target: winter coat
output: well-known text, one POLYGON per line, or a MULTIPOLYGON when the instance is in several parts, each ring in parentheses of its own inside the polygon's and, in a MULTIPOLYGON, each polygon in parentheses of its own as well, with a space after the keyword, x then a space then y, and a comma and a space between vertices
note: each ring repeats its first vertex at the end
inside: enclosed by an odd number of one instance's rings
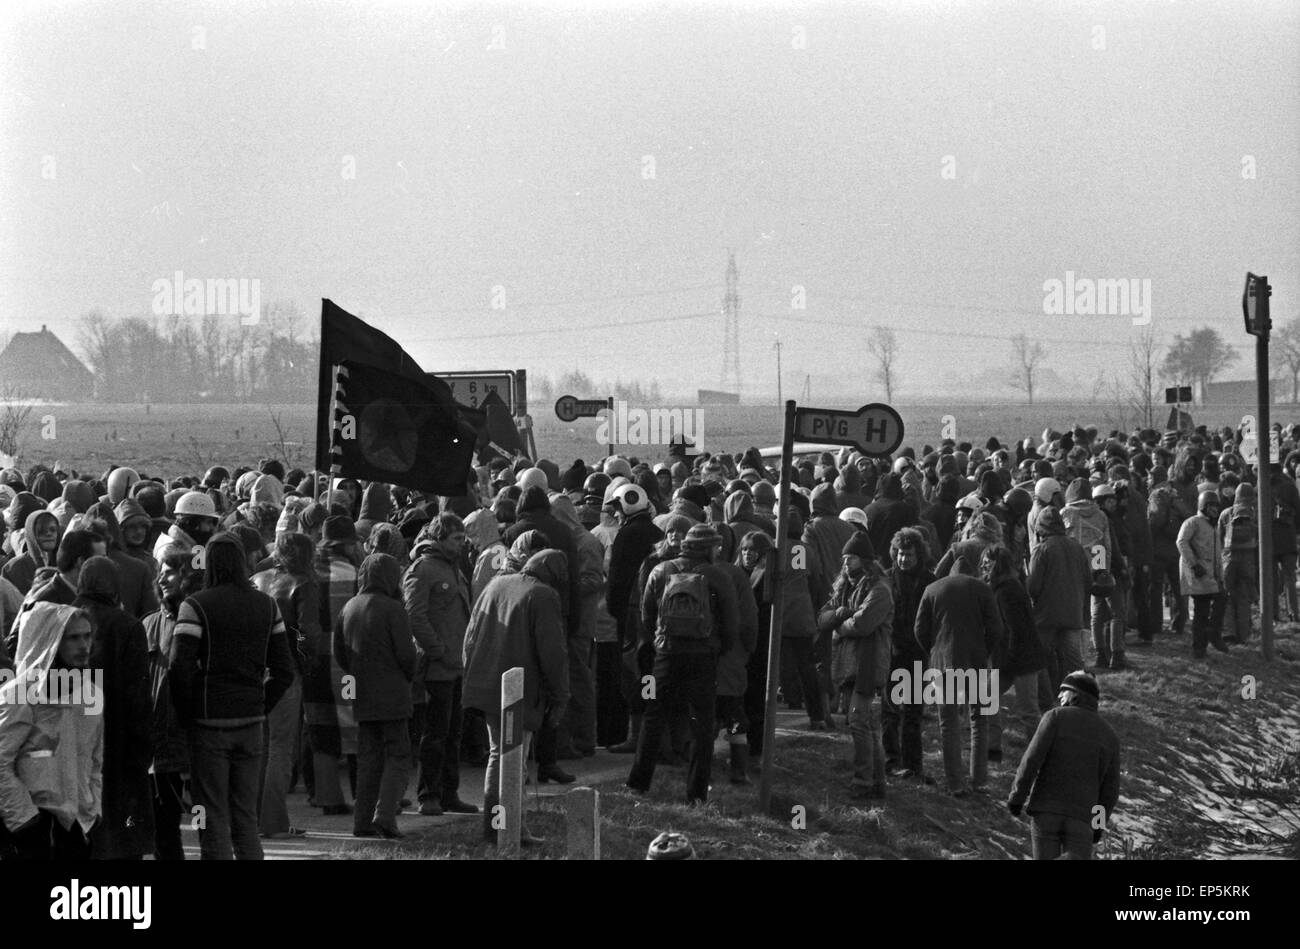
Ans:
POLYGON ((44 566, 52 566, 55 561, 54 552, 47 556, 33 540, 38 532, 37 523, 48 518, 57 524, 57 518, 47 510, 41 509, 30 513, 24 522, 22 549, 15 558, 7 562, 0 570, 0 575, 11 582, 24 596, 30 591, 37 569, 44 566))
POLYGON ((640 600, 637 594, 637 577, 642 564, 658 544, 666 538, 663 531, 656 527, 647 513, 638 513, 630 518, 620 527, 610 547, 608 583, 606 603, 608 611, 618 624, 620 640, 627 644, 635 640, 635 633, 629 637, 627 633, 629 607, 639 615, 640 600))
POLYGON ((878 558, 887 567, 888 550, 893 537, 898 530, 916 523, 918 515, 904 499, 898 477, 890 472, 879 477, 875 499, 865 510, 867 521, 867 532, 878 558))
POLYGON ((867 564, 861 576, 855 580, 843 567, 836 579, 830 596, 818 616, 818 627, 822 632, 832 631, 832 685, 838 688, 852 688, 857 692, 868 695, 887 684, 891 667, 893 613, 894 607, 889 581, 875 564, 867 564))
POLYGON ((1124 517, 1128 540, 1132 571, 1135 575, 1141 567, 1148 566, 1154 562, 1153 541, 1147 515, 1148 497, 1138 486, 1135 481, 1129 481, 1124 517))
POLYGON ((151 771, 155 773, 184 772, 189 770, 188 738, 186 730, 181 724, 172 701, 168 678, 169 660, 176 621, 176 616, 163 607, 142 619, 148 651, 152 706, 151 725, 151 742, 153 757, 151 771))
POLYGON ((334 633, 335 656, 345 674, 352 674, 355 682, 354 717, 359 723, 408 719, 412 716, 411 685, 416 670, 417 656, 408 616, 401 599, 402 572, 395 558, 385 554, 372 554, 362 563, 359 574, 360 592, 345 605, 334 633))
POLYGON ((938 579, 925 589, 918 608, 915 629, 917 642, 928 655, 928 667, 941 671, 949 669, 976 670, 987 668, 1003 637, 1003 627, 992 590, 986 583, 972 576, 958 574, 938 579))
POLYGON ((605 551, 600 542, 581 524, 576 510, 567 496, 559 495, 552 503, 552 511, 559 521, 569 528, 573 535, 578 554, 579 579, 577 609, 580 618, 576 635, 583 643, 594 640, 596 629, 596 613, 605 590, 606 579, 604 563, 605 551))
POLYGON ((1034 617, 1034 609, 1030 596, 1018 577, 1003 577, 992 587, 1005 635, 994 656, 993 667, 999 670, 1001 687, 1004 691, 1012 686, 1014 678, 1046 668, 1047 660, 1034 617))
POLYGON ((529 530, 537 529, 549 540, 549 546, 561 551, 565 555, 569 586, 562 594, 562 607, 565 612, 569 636, 577 633, 580 620, 578 605, 581 598, 580 588, 582 572, 576 544, 572 531, 552 514, 549 498, 542 488, 534 486, 525 490, 517 507, 517 521, 503 534, 503 542, 510 547, 519 535, 529 530))
POLYGON ((1107 516, 1094 501, 1086 498, 1068 502, 1060 513, 1066 529, 1066 533, 1082 546, 1091 559, 1095 552, 1092 548, 1099 544, 1105 549, 1105 565, 1113 573, 1118 573, 1115 557, 1115 546, 1111 532, 1111 523, 1107 516))
POLYGON ((1237 562, 1254 563, 1258 556, 1258 527, 1256 509, 1254 502, 1233 503, 1222 511, 1217 524, 1218 539, 1225 568, 1228 563, 1237 562), (1233 544, 1233 522, 1248 525, 1248 536, 1233 544))
POLYGON ((92 557, 81 570, 76 606, 86 610, 95 622, 89 663, 92 669, 103 670, 104 708, 104 774, 103 819, 92 834, 93 855, 98 859, 120 859, 140 856, 154 851, 154 831, 152 787, 148 776, 153 757, 152 730, 152 699, 147 640, 142 624, 119 607, 118 569, 108 557, 92 557))
POLYGON ((885 575, 889 584, 893 606, 893 626, 891 640, 891 667, 911 670, 913 663, 928 658, 915 639, 915 618, 924 591, 937 577, 920 565, 913 574, 904 574, 895 567, 890 568, 885 575))
POLYGON ((1202 514, 1198 514, 1184 521, 1177 538, 1176 545, 1180 555, 1179 574, 1181 593, 1186 596, 1221 593, 1223 589, 1223 572, 1222 549, 1217 529, 1217 523, 1212 523, 1202 514), (1204 575, 1198 579, 1193 568, 1197 563, 1204 568, 1204 575))
MULTIPOLYGON (((0 686, 0 819, 8 830, 15 830, 44 811, 51 812, 65 830, 78 822, 85 834, 102 814, 104 751, 104 715, 88 713, 90 709, 70 702, 30 704, 17 698, 17 690, 25 689, 53 668, 65 629, 79 611, 69 606, 43 603, 35 605, 21 618, 15 657, 18 675, 0 686)), ((93 701, 103 701, 92 682, 89 697, 83 692, 83 703, 93 706, 93 701)))
POLYGON ((419 541, 413 552, 413 561, 403 578, 403 595, 413 634, 418 647, 417 677, 422 681, 453 681, 462 675, 461 655, 465 631, 471 608, 470 589, 458 563, 449 558, 433 541, 419 541))
POLYGON ((717 676, 717 695, 739 697, 744 695, 747 687, 747 666, 749 658, 757 647, 758 637, 767 633, 759 628, 759 611, 749 577, 741 568, 729 562, 720 562, 714 565, 718 571, 730 578, 735 589, 738 611, 738 627, 736 640, 732 647, 719 657, 717 676))
POLYGON ((1043 535, 1031 555, 1027 589, 1034 605, 1034 618, 1040 633, 1087 628, 1090 624, 1089 613, 1091 587, 1093 579, 1090 559, 1077 542, 1061 533, 1043 535))
POLYGON ((1300 527, 1300 491, 1292 481, 1279 473, 1271 477, 1271 484, 1273 508, 1272 517, 1272 534, 1273 552, 1276 557, 1297 553, 1297 531, 1300 527))
POLYGON ((117 519, 112 507, 105 502, 97 502, 88 509, 87 515, 104 521, 107 526, 109 535, 107 556, 114 562, 118 569, 120 603, 123 609, 131 616, 138 619, 155 611, 159 606, 155 590, 156 566, 152 568, 144 561, 126 551, 117 519))
POLYGON ((746 535, 755 531, 760 531, 775 539, 775 527, 769 519, 762 517, 755 512, 752 496, 743 490, 737 490, 728 495, 724 502, 724 520, 731 529, 736 551, 746 535))
POLYGON ((537 731, 542 725, 548 707, 557 721, 569 701, 566 632, 559 595, 551 581, 567 584, 566 564, 556 551, 545 550, 532 556, 521 573, 502 575, 492 579, 474 605, 464 639, 462 656, 465 675, 462 696, 463 707, 482 710, 492 722, 501 720, 501 676, 512 667, 524 669, 523 731, 537 731))
POLYGON ((646 640, 652 639, 657 655, 709 654, 724 655, 733 648, 738 638, 740 618, 738 600, 732 578, 712 563, 682 556, 658 564, 650 573, 641 601, 643 636, 646 640), (709 638, 693 639, 667 637, 659 628, 659 616, 662 597, 669 577, 674 574, 688 571, 705 576, 711 595, 712 630, 709 638))
POLYGON ((1069 705, 1048 710, 1039 721, 1037 729, 1021 759, 1008 802, 1014 807, 1025 806, 1029 814, 1054 814, 1082 821, 1091 821, 1094 807, 1101 805, 1108 820, 1119 799, 1120 758, 1119 743, 1115 730, 1097 713, 1097 699, 1077 693, 1069 705))
POLYGON ((818 583, 821 589, 829 591, 840 571, 843 547, 856 531, 852 524, 840 519, 834 490, 828 485, 823 484, 814 489, 811 500, 812 517, 805 527, 802 538, 805 544, 816 553, 821 572, 818 583))
POLYGON ((367 539, 373 529, 377 524, 387 523, 393 510, 393 504, 389 486, 379 482, 370 482, 362 494, 359 517, 356 523, 356 528, 359 538, 367 539))

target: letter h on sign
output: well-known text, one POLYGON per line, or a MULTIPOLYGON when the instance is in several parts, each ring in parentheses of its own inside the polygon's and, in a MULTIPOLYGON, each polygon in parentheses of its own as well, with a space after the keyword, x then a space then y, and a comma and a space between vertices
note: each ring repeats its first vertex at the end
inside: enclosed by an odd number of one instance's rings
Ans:
POLYGON ((877 438, 882 441, 887 441, 888 437, 887 433, 888 419, 875 419, 867 418, 865 425, 865 437, 868 442, 875 441, 877 438))

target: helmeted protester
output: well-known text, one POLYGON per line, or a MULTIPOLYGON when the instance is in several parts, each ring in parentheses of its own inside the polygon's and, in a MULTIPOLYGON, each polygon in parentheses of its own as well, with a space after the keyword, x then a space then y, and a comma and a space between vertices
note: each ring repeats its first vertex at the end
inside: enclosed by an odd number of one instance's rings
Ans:
POLYGON ((142 624, 119 606, 119 574, 117 565, 108 557, 91 557, 85 564, 79 576, 78 595, 73 605, 91 616, 94 628, 89 668, 103 671, 104 706, 104 775, 103 818, 90 835, 95 859, 137 859, 154 850, 152 790, 148 774, 152 762, 151 713, 152 704, 147 641, 142 624))
POLYGON ((712 758, 718 657, 730 651, 738 635, 738 608, 733 584, 727 575, 713 568, 712 560, 719 537, 709 525, 693 526, 682 543, 682 556, 658 565, 651 574, 642 599, 643 636, 653 641, 656 656, 653 669, 655 694, 647 703, 637 754, 626 784, 635 791, 648 792, 653 779, 660 741, 669 714, 675 709, 690 708, 694 742, 687 778, 687 802, 707 802, 712 758))
POLYGON ((833 634, 832 685, 852 693, 847 720, 854 747, 851 793, 865 799, 880 800, 885 797, 886 760, 881 734, 880 705, 876 700, 889 677, 893 622, 893 601, 889 583, 879 565, 867 533, 853 533, 842 547, 842 566, 826 602, 818 616, 818 627, 833 634))
POLYGON ((1205 659, 1207 642, 1223 653, 1230 650, 1222 638, 1221 627, 1224 613, 1222 548, 1218 532, 1219 502, 1216 492, 1207 492, 1200 495, 1197 514, 1186 519, 1180 529, 1176 543, 1180 554, 1180 586, 1193 600, 1193 658, 1205 659))
POLYGON ((418 651, 416 678, 423 681, 428 698, 426 725, 419 751, 419 786, 420 814, 437 817, 446 811, 476 814, 478 808, 459 799, 460 755, 463 721, 462 693, 463 683, 462 646, 471 606, 470 584, 458 565, 466 537, 463 521, 452 513, 439 514, 421 533, 412 551, 412 562, 403 579, 403 596, 418 651))
MULTIPOLYGON (((495 842, 494 810, 499 803, 500 756, 503 742, 501 730, 501 676, 512 667, 524 668, 524 694, 521 724, 525 756, 532 737, 548 716, 557 722, 564 716, 569 678, 565 643, 566 627, 561 607, 561 591, 568 588, 567 562, 560 551, 545 548, 531 556, 520 571, 495 577, 476 601, 464 637, 465 705, 483 712, 489 731, 490 753, 484 780, 484 837, 495 842)), ((524 831, 522 837, 525 845, 541 842, 524 831)))
POLYGON ((191 490, 177 499, 174 511, 175 521, 164 534, 160 534, 154 544, 153 555, 155 560, 160 560, 169 546, 178 546, 193 553, 195 548, 204 546, 217 530, 218 515, 211 497, 205 493, 191 490))
POLYGON ((359 573, 359 593, 345 605, 334 633, 334 653, 341 668, 355 680, 354 714, 359 726, 358 774, 353 836, 403 837, 395 819, 409 778, 411 752, 409 721, 412 713, 411 684, 415 674, 417 658, 408 615, 402 604, 402 572, 395 558, 385 554, 372 554, 363 561, 359 573))
POLYGON ((1063 678, 1059 694, 1059 705, 1045 712, 1020 762, 1008 801, 1008 809, 1017 817, 1024 808, 1031 818, 1031 837, 1034 859, 1055 859, 1064 855, 1076 859, 1091 859, 1093 846, 1104 833, 1093 821, 1096 807, 1102 808, 1103 824, 1108 823, 1119 800, 1120 759, 1119 742, 1114 729, 1098 714, 1099 690, 1095 677, 1079 670, 1063 678))
POLYGON ((22 859, 73 861, 91 857, 91 832, 102 814, 104 747, 104 716, 88 713, 101 699, 93 682, 83 682, 79 702, 71 690, 54 689, 53 673, 89 669, 93 621, 84 611, 68 605, 38 603, 20 619, 15 653, 17 676, 0 685, 0 855, 22 859), (35 688, 52 701, 32 703, 20 700, 17 693, 35 688), (47 767, 35 769, 24 763, 38 757, 51 759, 47 767))
POLYGON ((257 827, 257 798, 263 748, 263 721, 293 680, 293 662, 276 601, 253 588, 246 575, 246 559, 238 540, 219 533, 205 547, 204 588, 181 603, 170 655, 169 684, 179 716, 189 730, 191 790, 195 805, 204 807, 204 822, 199 829, 202 859, 261 859, 263 855, 257 827))
POLYGON ((106 501, 115 507, 128 497, 131 489, 140 479, 139 475, 134 469, 127 467, 119 467, 113 469, 106 478, 106 501))
POLYGON ((1065 505, 1063 494, 1059 481, 1054 477, 1047 476, 1036 479, 1033 489, 1033 504, 1027 519, 1027 525, 1029 537, 1029 552, 1031 557, 1042 534, 1038 527, 1038 520, 1046 508, 1054 508, 1059 514, 1065 505))

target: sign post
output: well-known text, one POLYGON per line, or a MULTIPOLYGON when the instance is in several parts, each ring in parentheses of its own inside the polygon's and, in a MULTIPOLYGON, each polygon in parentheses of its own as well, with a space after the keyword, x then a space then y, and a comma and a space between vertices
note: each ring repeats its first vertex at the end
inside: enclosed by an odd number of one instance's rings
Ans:
POLYGON ((1273 630, 1275 604, 1273 547, 1271 538, 1273 505, 1271 479, 1273 435, 1270 419, 1270 386, 1268 348, 1270 330, 1269 301, 1271 290, 1266 276, 1258 276, 1248 272, 1242 300, 1242 306, 1246 332, 1256 337, 1257 409, 1257 430, 1269 439, 1268 449, 1259 444, 1257 492, 1259 539, 1260 626, 1262 654, 1265 661, 1271 661, 1274 655, 1273 630))
POLYGON ((784 582, 790 550, 790 542, 788 536, 790 486, 795 432, 796 404, 792 399, 785 403, 785 409, 778 495, 777 527, 778 539, 775 562, 769 572, 772 578, 771 613, 769 635, 762 755, 759 791, 759 806, 761 814, 770 815, 777 692, 780 679, 780 656, 785 595, 784 582))
MULTIPOLYGON (((523 784, 526 750, 523 746, 522 718, 524 694, 524 671, 522 667, 514 667, 503 673, 501 680, 501 699, 499 800, 503 821, 498 830, 498 849, 505 856, 518 856, 521 844, 523 809, 523 784)), ((494 822, 497 815, 492 815, 494 822)))
POLYGON ((780 475, 776 562, 770 573, 773 580, 772 605, 767 671, 767 684, 763 734, 763 750, 759 794, 760 813, 770 814, 776 708, 776 694, 780 672, 781 625, 784 606, 784 578, 789 567, 790 541, 788 537, 790 487, 794 439, 851 446, 871 457, 888 457, 902 444, 904 427, 901 417, 895 409, 883 403, 871 403, 852 411, 797 407, 794 400, 785 403, 780 475))

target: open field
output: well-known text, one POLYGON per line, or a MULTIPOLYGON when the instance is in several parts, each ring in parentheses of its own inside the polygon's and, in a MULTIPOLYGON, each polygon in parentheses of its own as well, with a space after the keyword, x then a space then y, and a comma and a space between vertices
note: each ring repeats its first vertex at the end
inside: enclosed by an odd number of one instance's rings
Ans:
MULTIPOLYGON (((291 466, 309 467, 314 449, 314 404, 151 405, 82 403, 34 406, 24 426, 19 455, 22 465, 57 461, 83 472, 99 472, 110 462, 133 465, 153 474, 199 473, 211 464, 251 463, 268 454, 283 458, 291 466), (271 415, 279 417, 279 433, 271 415)), ((1004 441, 1032 435, 1037 438, 1047 424, 1059 428, 1078 422, 1108 429, 1117 415, 1113 406, 1083 403, 1011 404, 1007 403, 898 405, 906 430, 905 443, 919 449, 925 444, 938 444, 947 414, 953 416, 958 437, 982 445, 991 434, 1004 441)), ((703 413, 697 417, 705 449, 734 451, 780 444, 782 412, 776 405, 678 406, 703 413)), ((560 462, 604 456, 605 444, 597 441, 598 419, 582 419, 570 424, 559 422, 550 404, 534 404, 534 432, 540 454, 560 462)), ((1252 405, 1193 407, 1194 420, 1214 426, 1237 425, 1243 414, 1255 412, 1252 405)), ((616 446, 629 454, 658 460, 666 451, 662 446, 616 446)), ((1300 406, 1274 406, 1274 421, 1300 421, 1300 406)), ((1158 406, 1156 428, 1162 430, 1166 407, 1158 406)), ((827 408, 857 408, 843 403, 827 408)))

